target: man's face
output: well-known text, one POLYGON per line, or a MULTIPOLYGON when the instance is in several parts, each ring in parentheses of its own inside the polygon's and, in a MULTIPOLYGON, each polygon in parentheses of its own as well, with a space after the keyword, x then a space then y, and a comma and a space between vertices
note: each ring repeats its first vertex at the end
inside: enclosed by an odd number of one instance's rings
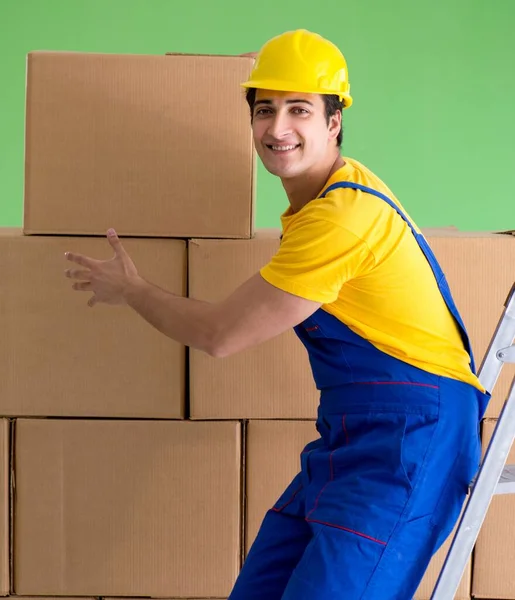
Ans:
POLYGON ((340 112, 331 117, 328 124, 326 118, 324 101, 320 95, 313 94, 271 91, 257 89, 252 124, 255 147, 266 169, 273 174, 284 179, 295 177, 312 170, 320 163, 325 163, 329 152, 334 153, 335 141, 341 127, 341 117, 340 112))

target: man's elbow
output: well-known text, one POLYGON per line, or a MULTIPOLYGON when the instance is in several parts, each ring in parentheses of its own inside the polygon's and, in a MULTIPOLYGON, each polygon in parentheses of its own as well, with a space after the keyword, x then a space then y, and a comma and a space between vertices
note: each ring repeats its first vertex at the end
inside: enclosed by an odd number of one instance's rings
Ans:
POLYGON ((216 347, 216 346, 207 350, 207 352, 211 357, 221 359, 219 358, 224 358, 228 357, 231 353, 226 348, 222 347, 216 347))
POLYGON ((213 344, 206 347, 205 352, 210 356, 214 358, 225 358, 235 353, 229 349, 228 345, 219 344, 221 345, 213 344))
POLYGON ((214 358, 225 358, 234 353, 234 346, 232 349, 231 346, 230 339, 221 332, 216 332, 209 336, 209 338, 204 345, 204 351, 210 356, 214 358))
POLYGON ((217 331, 212 333, 206 346, 205 350, 212 358, 226 358, 235 354, 251 346, 250 338, 246 335, 241 336, 241 333, 234 330, 226 329, 224 330, 220 329, 217 331))

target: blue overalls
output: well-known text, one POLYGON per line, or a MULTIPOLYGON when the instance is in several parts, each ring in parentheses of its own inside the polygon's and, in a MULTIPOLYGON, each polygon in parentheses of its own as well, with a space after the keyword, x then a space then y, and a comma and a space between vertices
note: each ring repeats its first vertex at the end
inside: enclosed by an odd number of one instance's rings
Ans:
MULTIPOLYGON (((477 470, 480 458, 479 426, 490 396, 463 382, 429 373, 383 353, 321 308, 294 329, 307 349, 316 384, 321 393, 316 427, 321 437, 306 446, 300 456, 301 470, 268 513, 247 557, 229 600, 411 600, 433 555, 451 532, 458 518, 471 481, 477 470)), ((394 202, 377 191, 351 182, 338 182, 326 189, 325 194, 338 187, 358 189, 382 198, 406 221, 431 266, 441 293, 460 328, 464 344, 470 356, 471 370, 475 368, 468 336, 442 271, 428 244, 394 202)))

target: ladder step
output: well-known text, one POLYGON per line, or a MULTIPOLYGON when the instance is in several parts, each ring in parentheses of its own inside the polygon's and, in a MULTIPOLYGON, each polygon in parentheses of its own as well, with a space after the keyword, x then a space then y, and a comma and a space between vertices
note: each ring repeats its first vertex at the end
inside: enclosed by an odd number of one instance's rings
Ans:
POLYGON ((498 483, 495 493, 495 495, 504 494, 515 494, 515 465, 506 465, 504 468, 498 483))

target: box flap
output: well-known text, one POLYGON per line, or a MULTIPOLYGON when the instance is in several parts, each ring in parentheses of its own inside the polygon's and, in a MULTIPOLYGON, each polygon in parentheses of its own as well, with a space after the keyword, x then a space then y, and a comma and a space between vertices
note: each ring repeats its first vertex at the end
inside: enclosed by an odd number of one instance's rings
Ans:
POLYGON ((279 240, 282 234, 282 230, 279 228, 262 228, 255 231, 254 237, 258 239, 274 239, 279 240))
POLYGON ((466 231, 449 228, 421 228, 422 234, 427 238, 497 238, 501 235, 505 235, 507 234, 513 236, 515 233, 511 231, 499 232, 501 231, 466 231))
POLYGON ((208 58, 225 58, 234 59, 243 58, 248 60, 251 65, 254 61, 253 53, 249 53, 237 55, 216 54, 188 53, 174 52, 170 51, 165 53, 165 56, 193 57, 208 58))
POLYGON ((6 227, 1 227, 0 230, 0 237, 19 237, 23 236, 23 232, 22 228, 6 227))

